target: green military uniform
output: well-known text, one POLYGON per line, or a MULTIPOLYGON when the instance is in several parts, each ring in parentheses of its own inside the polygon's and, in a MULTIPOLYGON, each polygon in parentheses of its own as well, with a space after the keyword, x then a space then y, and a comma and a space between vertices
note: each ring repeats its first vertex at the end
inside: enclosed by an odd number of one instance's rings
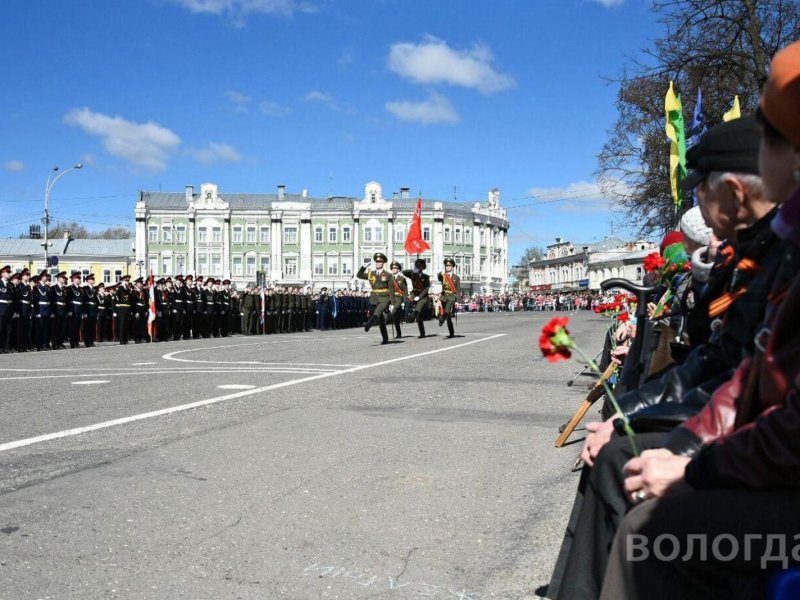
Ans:
POLYGON ((424 323, 426 312, 430 303, 430 299, 428 296, 430 285, 430 277, 424 271, 426 264, 425 260, 420 258, 415 261, 413 270, 408 270, 402 271, 402 274, 410 279, 412 283, 412 291, 408 300, 415 302, 414 311, 419 330, 420 338, 426 337, 424 323))
POLYGON ((383 267, 386 261, 386 256, 381 253, 375 253, 372 261, 383 263, 379 268, 367 270, 367 265, 362 265, 357 274, 358 278, 369 281, 371 288, 371 294, 368 301, 372 306, 372 315, 365 325, 365 332, 378 323, 382 337, 382 344, 388 344, 388 334, 385 322, 384 314, 394 300, 395 293, 392 274, 386 271, 383 267))
POLYGON ((394 298, 392 302, 392 321, 394 325, 395 333, 395 338, 402 338, 401 323, 404 317, 404 303, 408 293, 408 287, 406 278, 402 272, 402 266, 398 261, 393 261, 389 267, 392 271, 394 292, 394 298), (397 269, 396 274, 393 269, 397 269))
MULTIPOLYGON (((460 295, 460 279, 458 275, 451 270, 450 272, 438 273, 438 279, 442 284, 442 298, 444 314, 439 316, 439 326, 443 325, 446 320, 450 338, 454 338, 454 329, 452 319, 456 303, 460 295)), ((445 266, 455 267, 455 262, 449 258, 444 261, 445 266)))

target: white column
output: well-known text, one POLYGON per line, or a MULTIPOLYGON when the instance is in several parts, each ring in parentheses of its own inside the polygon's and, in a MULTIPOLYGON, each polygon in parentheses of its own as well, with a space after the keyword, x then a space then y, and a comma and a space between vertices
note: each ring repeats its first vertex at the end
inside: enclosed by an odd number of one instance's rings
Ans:
POLYGON ((480 242, 480 233, 481 223, 475 222, 472 226, 473 256, 472 275, 480 281, 480 253, 481 249, 480 242))
POLYGON ((487 267, 485 275, 486 277, 486 285, 491 287, 493 272, 493 227, 488 223, 485 229, 487 253, 487 267))
MULTIPOLYGON (((312 235, 310 214, 302 216, 299 233, 300 237, 300 246, 299 277, 302 281, 312 281, 312 235)), ((323 229, 323 237, 328 233, 323 229)))
POLYGON ((360 251, 360 221, 358 216, 356 213, 353 218, 352 233, 353 252, 354 256, 353 263, 353 277, 355 274, 362 265, 360 251))
POLYGON ((433 279, 440 271, 443 271, 444 249, 444 215, 442 210, 435 208, 433 215, 434 219, 432 233, 432 253, 433 266, 428 270, 433 279))
POLYGON ((388 237, 387 242, 387 257, 391 263, 391 261, 395 260, 394 253, 394 214, 391 212, 387 212, 387 227, 388 231, 387 233, 388 237))
POLYGON ((195 271, 197 267, 196 262, 196 254, 197 250, 195 241, 196 239, 195 233, 196 227, 196 219, 193 215, 189 220, 187 228, 188 256, 187 258, 188 272, 196 276, 199 274, 195 271))
POLYGON ((271 269, 270 280, 282 280, 282 238, 283 236, 281 214, 277 214, 272 216, 271 227, 271 269))
POLYGON ((135 244, 136 252, 135 259, 137 263, 137 276, 143 276, 144 271, 147 267, 147 229, 145 217, 139 218, 137 215, 136 222, 135 244))
POLYGON ((230 239, 231 231, 230 215, 223 218, 223 241, 222 262, 223 278, 230 279, 231 277, 230 239))

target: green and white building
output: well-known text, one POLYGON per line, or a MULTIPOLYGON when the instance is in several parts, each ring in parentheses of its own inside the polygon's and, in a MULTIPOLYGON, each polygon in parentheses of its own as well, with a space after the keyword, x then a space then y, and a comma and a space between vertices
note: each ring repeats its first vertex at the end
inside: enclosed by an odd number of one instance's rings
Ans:
MULTIPOLYGON (((370 261, 374 252, 380 251, 409 269, 417 255, 408 256, 403 246, 417 203, 406 187, 385 198, 380 183, 366 183, 364 197, 310 197, 305 190, 300 194, 289 194, 281 184, 274 194, 225 193, 212 183, 203 183, 198 194, 190 184, 183 192, 142 192, 136 205, 136 262, 139 275, 171 276, 189 273, 231 280, 239 287, 256 281, 258 272, 264 272, 267 280, 276 284, 325 286, 338 289, 361 285, 354 277, 360 265, 370 261)), ((501 207, 499 190, 492 189, 486 202, 460 203, 423 199, 422 214, 423 236, 432 248, 421 256, 429 262, 427 272, 433 276, 441 270, 444 258, 453 257, 465 292, 506 291, 508 283, 508 220, 506 210, 501 207)))

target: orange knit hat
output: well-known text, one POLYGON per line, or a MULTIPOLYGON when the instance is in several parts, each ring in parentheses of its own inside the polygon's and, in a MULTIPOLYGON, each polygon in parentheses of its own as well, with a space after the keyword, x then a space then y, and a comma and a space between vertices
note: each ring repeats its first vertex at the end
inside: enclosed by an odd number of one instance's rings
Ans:
POLYGON ((765 85, 761 98, 760 105, 761 109, 771 124, 791 142, 795 148, 800 149, 800 40, 786 47, 775 55, 771 63, 770 75, 765 85))

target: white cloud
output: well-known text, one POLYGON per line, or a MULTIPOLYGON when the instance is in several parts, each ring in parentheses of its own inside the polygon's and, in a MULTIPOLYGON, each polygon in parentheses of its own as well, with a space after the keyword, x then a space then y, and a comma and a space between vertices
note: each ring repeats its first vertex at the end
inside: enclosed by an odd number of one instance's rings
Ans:
POLYGON ((3 168, 8 171, 15 172, 24 171, 25 167, 24 163, 18 160, 9 160, 3 164, 3 168))
POLYGON ((611 194, 615 192, 624 193, 625 185, 621 182, 609 180, 593 181, 595 182, 580 181, 571 183, 563 187, 550 187, 544 188, 534 187, 527 191, 533 202, 544 204, 553 204, 555 209, 561 212, 605 212, 611 210, 611 194))
POLYGON ((244 113, 249 112, 249 108, 253 98, 249 96, 234 90, 229 90, 224 92, 224 95, 228 102, 228 109, 234 112, 239 112, 244 113))
POLYGON ((259 110, 264 114, 271 117, 283 117, 288 115, 291 113, 291 109, 275 102, 268 101, 264 101, 259 104, 259 110))
POLYGON ((168 157, 176 151, 181 142, 180 137, 170 130, 154 122, 140 123, 131 122, 119 116, 113 117, 92 111, 87 107, 72 109, 64 117, 64 122, 69 125, 79 126, 87 133, 102 138, 105 149, 111 154, 135 165, 153 171, 160 171, 166 169, 168 157))
POLYGON ((459 122, 460 118, 453 106, 446 98, 435 92, 431 92, 427 100, 419 102, 400 101, 394 102, 386 102, 385 109, 401 120, 421 123, 425 125, 441 123, 453 124, 459 122))
POLYGON ((296 12, 315 12, 316 8, 311 2, 302 0, 170 0, 174 3, 179 5, 196 14, 211 14, 229 18, 238 26, 244 26, 247 15, 258 14, 286 16, 291 16, 296 12))
POLYGON ((327 92, 317 91, 311 91, 304 96, 304 100, 310 102, 319 102, 327 104, 333 103, 333 98, 331 94, 327 92))
POLYGON ((491 65, 494 58, 488 47, 481 44, 476 44, 469 50, 456 50, 451 48, 442 40, 429 36, 418 44, 403 42, 396 43, 391 46, 388 58, 388 65, 391 70, 403 77, 420 84, 446 84, 476 89, 484 94, 488 94, 505 90, 515 87, 516 83, 511 76, 496 72, 491 65))
POLYGON ((624 2, 624 0, 593 0, 596 2, 606 7, 621 6, 624 2))
POLYGON ((233 146, 223 143, 210 142, 207 148, 190 148, 186 152, 201 164, 208 164, 219 161, 236 162, 241 160, 241 155, 233 146))

